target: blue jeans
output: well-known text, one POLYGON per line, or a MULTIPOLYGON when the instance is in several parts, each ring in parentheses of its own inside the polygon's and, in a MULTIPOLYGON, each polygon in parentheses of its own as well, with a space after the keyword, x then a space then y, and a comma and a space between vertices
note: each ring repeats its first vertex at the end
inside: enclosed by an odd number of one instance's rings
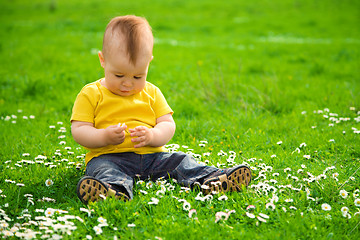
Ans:
POLYGON ((181 152, 170 153, 166 152, 162 152, 142 155, 130 152, 123 153, 105 154, 94 158, 86 165, 86 174, 111 185, 116 189, 121 190, 125 190, 130 198, 133 199, 133 190, 134 178, 137 177, 143 180, 149 178, 153 181, 161 177, 176 179, 182 186, 192 187, 194 183, 203 178, 218 170, 217 168, 209 166, 205 166, 198 164, 192 156, 181 152))

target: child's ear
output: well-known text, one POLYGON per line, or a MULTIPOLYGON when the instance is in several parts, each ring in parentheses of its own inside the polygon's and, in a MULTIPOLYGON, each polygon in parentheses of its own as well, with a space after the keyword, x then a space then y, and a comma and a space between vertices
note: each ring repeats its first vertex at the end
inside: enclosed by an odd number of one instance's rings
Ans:
POLYGON ((104 57, 102 51, 99 51, 98 54, 99 60, 102 67, 105 68, 105 62, 104 57))

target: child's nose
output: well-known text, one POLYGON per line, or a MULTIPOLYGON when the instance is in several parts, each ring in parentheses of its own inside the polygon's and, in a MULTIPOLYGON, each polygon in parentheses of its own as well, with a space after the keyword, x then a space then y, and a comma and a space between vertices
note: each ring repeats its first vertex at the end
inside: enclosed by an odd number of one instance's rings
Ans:
POLYGON ((132 85, 132 81, 128 79, 125 79, 122 83, 123 86, 127 87, 131 87, 132 85))

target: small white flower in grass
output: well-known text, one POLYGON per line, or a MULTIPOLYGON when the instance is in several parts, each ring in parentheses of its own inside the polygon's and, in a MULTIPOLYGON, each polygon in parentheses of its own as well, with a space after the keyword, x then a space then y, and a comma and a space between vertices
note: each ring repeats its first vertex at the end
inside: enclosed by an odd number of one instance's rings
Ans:
POLYGON ((298 148, 296 148, 292 153, 292 154, 296 152, 296 153, 300 153, 300 149, 298 148))
POLYGON ((271 203, 267 203, 266 205, 266 209, 269 209, 273 211, 273 209, 274 211, 276 207, 275 204, 274 204, 270 202, 271 203))
POLYGON ((100 217, 96 220, 101 224, 107 224, 107 220, 105 218, 101 217, 100 217))
POLYGON ((1 230, 5 229, 9 227, 9 224, 8 223, 4 221, 5 222, 0 222, 0 230, 1 230))
POLYGON ((205 190, 209 189, 210 187, 207 185, 202 185, 201 188, 205 190))
POLYGON ((255 210, 256 207, 254 205, 251 205, 247 206, 246 210, 249 211, 251 211, 255 210))
POLYGON ((252 213, 246 212, 247 217, 251 218, 255 218, 255 215, 252 213))
POLYGON ((185 201, 184 200, 183 207, 184 212, 185 211, 189 211, 191 208, 191 206, 189 202, 185 201))
POLYGON ((93 229, 97 235, 101 234, 103 232, 101 228, 102 227, 97 226, 96 225, 93 229))
POLYGON ((156 193, 157 196, 162 197, 165 195, 165 191, 161 190, 158 190, 156 193))
POLYGON ((128 223, 127 227, 132 228, 133 228, 137 226, 133 223, 129 224, 128 223))
POLYGON ((358 198, 354 200, 354 202, 355 206, 360 207, 360 199, 358 198))
POLYGON ((360 190, 358 189, 356 189, 353 193, 353 197, 356 198, 360 195, 359 194, 360 190))
POLYGON ((147 203, 150 205, 157 205, 159 203, 159 199, 155 198, 151 198, 151 201, 147 203))
POLYGON ((281 141, 278 141, 277 144, 280 145, 284 142, 281 141))
POLYGON ((53 181, 51 179, 47 179, 45 182, 45 185, 48 187, 53 185, 53 181))
MULTIPOLYGON (((197 215, 197 211, 195 209, 191 209, 191 211, 190 209, 188 214, 189 218, 192 218, 194 214, 197 215)), ((195 216, 194 219, 197 219, 195 216)))
POLYGON ((92 236, 90 235, 86 235, 86 239, 91 240, 92 240, 92 236))
POLYGON ((221 200, 226 200, 224 201, 228 200, 228 197, 225 195, 223 195, 219 197, 218 200, 223 201, 221 200))
POLYGON ((347 199, 348 193, 346 190, 340 190, 340 196, 345 199, 346 197, 347 199))
POLYGON ((330 211, 331 210, 331 206, 329 204, 326 203, 322 204, 321 208, 322 206, 322 210, 326 211, 330 211))
POLYGON ((347 207, 342 207, 341 210, 342 213, 345 218, 344 214, 345 215, 349 212, 349 208, 347 207))
POLYGON ((257 219, 261 222, 265 222, 263 223, 267 222, 265 219, 259 216, 257 216, 257 219))
POLYGON ((277 202, 279 201, 279 197, 278 196, 274 194, 271 200, 272 203, 277 202))
POLYGON ((45 216, 48 217, 53 216, 55 211, 55 210, 51 208, 47 208, 45 211, 45 216))
POLYGON ((150 182, 146 183, 146 188, 149 189, 153 187, 154 185, 154 183, 153 182, 150 182))
POLYGON ((221 220, 225 220, 225 221, 227 220, 229 216, 228 213, 222 212, 217 212, 215 215, 215 223, 216 223, 221 220))
POLYGON ((275 158, 276 157, 275 153, 274 155, 271 155, 271 158, 275 158))
POLYGON ((145 195, 149 194, 148 193, 148 192, 144 190, 140 190, 140 194, 141 193, 145 195))
POLYGON ((89 218, 91 216, 91 212, 94 210, 90 210, 86 208, 80 208, 79 210, 88 214, 89 218))
POLYGON ((304 158, 309 159, 312 157, 309 155, 303 155, 304 158))
POLYGON ((299 147, 302 148, 302 147, 306 147, 307 146, 305 142, 303 143, 301 143, 299 147))
POLYGON ((14 233, 10 231, 6 230, 3 230, 2 233, 3 234, 5 238, 14 236, 14 233))
POLYGON ((335 142, 335 140, 334 139, 330 139, 329 142, 335 142))

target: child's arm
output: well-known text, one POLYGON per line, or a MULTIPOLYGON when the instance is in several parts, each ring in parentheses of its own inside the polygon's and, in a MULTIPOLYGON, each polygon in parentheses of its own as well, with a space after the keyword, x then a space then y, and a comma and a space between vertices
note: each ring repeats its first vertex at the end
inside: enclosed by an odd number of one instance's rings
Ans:
POLYGON ((176 126, 171 114, 167 114, 158 118, 157 117, 155 128, 148 128, 144 126, 138 126, 133 129, 129 129, 131 137, 136 137, 132 138, 132 142, 137 142, 137 144, 133 147, 137 148, 146 146, 159 147, 164 145, 170 141, 174 134, 176 126))
POLYGON ((123 143, 125 138, 125 134, 124 130, 128 127, 125 125, 120 126, 118 125, 114 125, 110 126, 105 129, 96 129, 92 123, 88 122, 76 121, 72 121, 71 130, 74 140, 81 145, 88 148, 96 148, 103 147, 109 145, 115 145, 123 143))

